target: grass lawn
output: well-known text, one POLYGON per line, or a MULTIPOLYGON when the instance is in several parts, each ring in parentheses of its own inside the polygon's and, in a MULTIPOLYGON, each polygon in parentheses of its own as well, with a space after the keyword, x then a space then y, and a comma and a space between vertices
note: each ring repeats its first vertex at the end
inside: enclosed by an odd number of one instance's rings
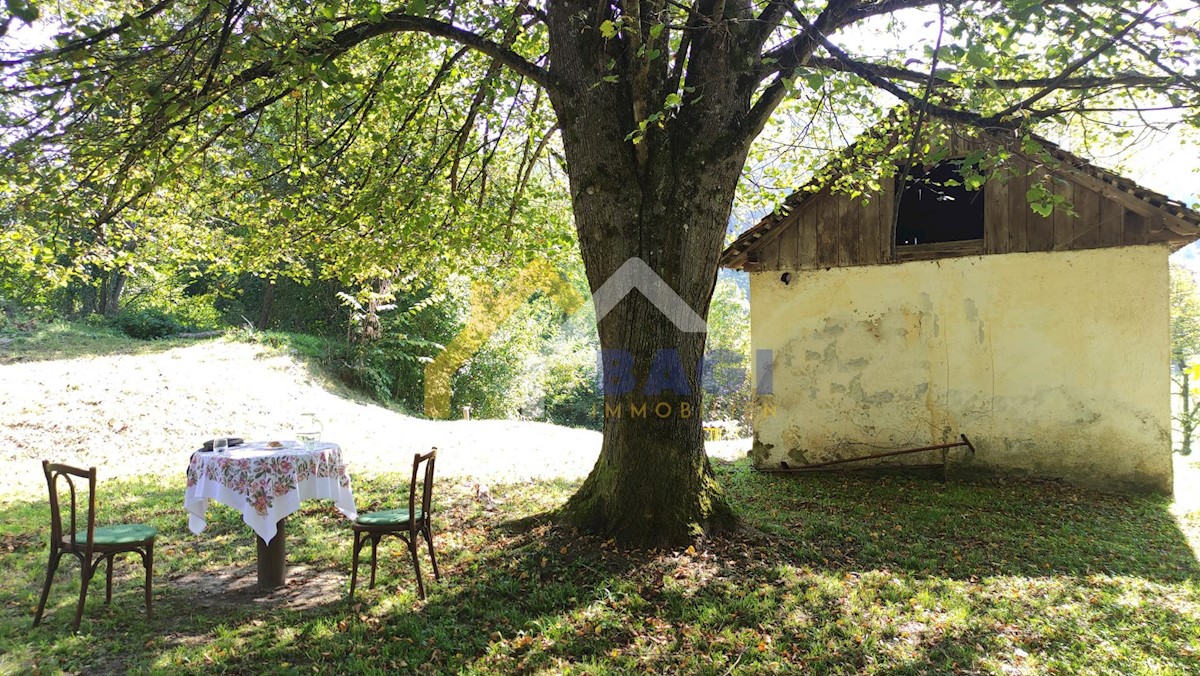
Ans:
MULTIPOLYGON (((161 530, 156 564, 154 621, 145 621, 135 558, 119 564, 113 605, 103 605, 102 577, 92 588, 80 635, 72 636, 69 627, 78 590, 78 567, 64 559, 42 627, 30 629, 45 564, 47 510, 42 503, 0 498, 0 546, 6 570, 0 582, 0 672, 108 671, 163 672, 329 672, 624 673, 647 670, 692 673, 1015 673, 1200 673, 1200 566, 1188 541, 1200 541, 1200 513, 1175 518, 1165 501, 1102 495, 1045 483, 939 483, 930 479, 828 476, 786 477, 756 474, 743 461, 718 467, 722 480, 748 523, 744 532, 683 551, 619 551, 606 541, 580 536, 529 518, 562 503, 574 485, 560 481, 491 487, 503 508, 497 513, 482 512, 467 488, 446 480, 438 485, 435 525, 443 582, 429 582, 429 599, 418 601, 407 554, 399 542, 381 547, 380 585, 347 600, 351 537, 347 525, 327 502, 310 502, 289 521, 294 584, 271 597, 229 588, 222 575, 253 576, 254 544, 238 513, 218 505, 210 509, 209 529, 200 537, 189 534, 182 508, 183 480, 101 481, 103 518, 151 522, 161 530)), ((392 503, 406 479, 400 474, 355 480, 359 510, 392 503)))

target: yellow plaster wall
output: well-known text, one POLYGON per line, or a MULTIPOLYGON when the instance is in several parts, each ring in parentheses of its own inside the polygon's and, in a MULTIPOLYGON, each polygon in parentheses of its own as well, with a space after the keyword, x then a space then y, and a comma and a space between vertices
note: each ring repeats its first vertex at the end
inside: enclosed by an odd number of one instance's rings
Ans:
MULTIPOLYGON (((751 273, 752 348, 772 351, 774 395, 761 397, 755 417, 754 462, 761 467, 791 466, 894 449, 942 443, 966 432, 979 454, 956 464, 955 471, 1058 477, 1099 488, 1170 493, 1172 485, 1169 400, 1168 252, 1164 244, 1079 251, 1011 254, 793 272, 785 285, 779 272, 751 273)), ((932 453, 905 457, 910 462, 931 462, 941 458, 932 453)))

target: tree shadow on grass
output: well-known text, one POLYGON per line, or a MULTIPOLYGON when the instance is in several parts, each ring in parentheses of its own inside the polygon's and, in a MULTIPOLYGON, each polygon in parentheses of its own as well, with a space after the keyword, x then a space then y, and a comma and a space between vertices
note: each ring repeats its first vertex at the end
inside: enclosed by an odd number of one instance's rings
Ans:
MULTIPOLYGON (((304 503, 289 560, 322 577, 326 597, 301 609, 228 594, 223 602, 195 584, 199 576, 247 568, 254 549, 237 512, 213 509, 203 540, 186 535, 178 487, 145 487, 136 499, 109 506, 119 515, 155 520, 175 548, 156 582, 159 619, 145 623, 136 593, 125 593, 107 610, 97 600, 88 607, 83 638, 65 636, 74 585, 59 587, 61 620, 51 629, 27 632, 32 611, 6 609, 20 583, 0 583, 6 608, 0 616, 0 639, 8 649, 25 633, 25 654, 44 653, 64 668, 130 668, 169 672, 360 671, 516 673, 575 669, 592 673, 642 671, 697 673, 819 671, 907 673, 1052 668, 1070 672, 1092 663, 1116 672, 1151 662, 1184 672, 1200 669, 1187 643, 1199 630, 1196 561, 1162 503, 1032 483, 949 484, 900 478, 847 481, 844 477, 771 477, 738 463, 717 466, 721 480, 748 524, 743 531, 700 542, 690 551, 619 551, 612 543, 528 518, 569 495, 570 486, 530 484, 491 487, 504 512, 488 513, 454 485, 440 484, 435 529, 443 579, 433 583, 426 550, 420 549, 429 599, 417 600, 410 559, 398 540, 382 546, 378 586, 350 600, 335 587, 348 584, 350 537, 346 523, 319 503, 304 503), (1098 654, 1098 646, 1123 642, 1123 650, 1098 654), (124 661, 101 661, 113 650, 124 650, 124 661)), ((393 499, 397 476, 356 482, 361 507, 393 499)), ((43 549, 18 541, 19 559, 40 559, 43 549)), ((33 570, 24 584, 40 585, 38 565, 33 570)), ((32 518, 7 508, 0 517, 32 518)))
MULTIPOLYGON (((366 592, 343 614, 302 622, 303 643, 272 649, 269 658, 323 668, 522 673, 541 671, 725 673, 730 670, 906 673, 1015 670, 1049 665, 1069 672, 1098 661, 1119 672, 1150 659, 1188 672, 1200 665, 1185 649, 1200 624, 1189 604, 1196 604, 1196 561, 1162 503, 1025 482, 947 486, 920 480, 849 482, 840 477, 762 484, 760 475, 737 476, 739 464, 719 468, 731 497, 747 517, 747 528, 682 551, 621 551, 608 542, 526 517, 455 516, 438 528, 442 544, 458 529, 486 532, 485 545, 441 552, 444 575, 425 602, 415 601, 408 554, 396 544, 380 573, 380 589, 366 592), (1128 649, 1100 655, 1096 647, 1125 641, 1128 649)), ((224 667, 248 668, 251 662, 232 659, 224 667)), ((505 487, 492 487, 498 498, 508 497, 505 487)))
POLYGON ((962 579, 992 575, 1092 575, 1128 576, 1169 583, 1200 580, 1200 564, 1166 499, 1092 492, 1051 481, 1010 480, 942 482, 915 476, 844 474, 787 475, 757 473, 744 463, 725 465, 720 472, 740 514, 750 526, 775 537, 793 562, 836 570, 883 568, 962 579))

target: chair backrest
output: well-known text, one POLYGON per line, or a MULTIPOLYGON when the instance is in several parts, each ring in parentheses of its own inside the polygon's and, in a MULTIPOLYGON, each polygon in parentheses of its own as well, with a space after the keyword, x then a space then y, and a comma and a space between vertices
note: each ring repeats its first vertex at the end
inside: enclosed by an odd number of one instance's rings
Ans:
MULTIPOLYGON (((414 455, 412 476, 409 494, 409 515, 415 515, 417 486, 422 464, 424 468, 421 503, 422 519, 428 519, 430 511, 437 448, 433 447, 429 453, 423 455, 418 453, 414 455)), ((416 519, 410 517, 410 523, 415 527, 416 519)))
POLYGON ((75 479, 86 479, 86 540, 84 544, 90 557, 95 527, 95 491, 97 471, 95 467, 86 469, 43 461, 43 467, 48 486, 51 511, 51 538, 56 547, 62 543, 64 534, 68 537, 71 549, 79 546, 76 541, 76 533, 80 531, 79 507, 80 497, 77 492, 83 487, 77 487, 75 479), (69 496, 69 522, 65 522, 60 502, 60 478, 67 484, 69 496), (64 532, 63 526, 69 523, 69 529, 64 532))

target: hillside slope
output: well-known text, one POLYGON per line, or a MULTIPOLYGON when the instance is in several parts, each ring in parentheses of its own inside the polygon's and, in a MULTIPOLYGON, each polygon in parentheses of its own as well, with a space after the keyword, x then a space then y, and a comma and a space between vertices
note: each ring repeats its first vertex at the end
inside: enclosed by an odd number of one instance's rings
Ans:
POLYGON ((589 470, 599 447, 600 434, 544 424, 501 421, 431 421, 406 416, 376 405, 355 401, 326 388, 303 364, 289 355, 257 345, 217 340, 146 354, 108 356, 0 365, 0 457, 6 470, 0 478, 0 491, 44 490, 38 462, 43 458, 99 467, 102 478, 126 474, 183 472, 191 452, 215 433, 255 439, 290 439, 301 412, 314 411, 325 425, 324 438, 340 443, 352 468, 402 469, 415 453, 438 445, 440 474, 489 474, 509 478, 556 475, 571 476, 589 470), (541 461, 531 465, 516 458, 519 452, 535 451, 541 461))
MULTIPOLYGON (((215 340, 144 354, 91 357, 0 365, 0 493, 39 493, 45 490, 39 462, 42 458, 99 467, 101 479, 120 475, 184 473, 190 453, 215 433, 254 439, 290 439, 301 413, 313 410, 324 424, 324 438, 341 444, 352 471, 401 470, 410 464, 413 453, 439 447, 438 471, 441 476, 479 476, 494 481, 512 481, 536 477, 580 477, 590 470, 600 449, 600 433, 537 422, 487 420, 465 421, 432 421, 408 416, 337 393, 294 357, 259 345, 215 340)), ((727 456, 737 455, 745 443, 712 444, 711 452, 727 456)))

